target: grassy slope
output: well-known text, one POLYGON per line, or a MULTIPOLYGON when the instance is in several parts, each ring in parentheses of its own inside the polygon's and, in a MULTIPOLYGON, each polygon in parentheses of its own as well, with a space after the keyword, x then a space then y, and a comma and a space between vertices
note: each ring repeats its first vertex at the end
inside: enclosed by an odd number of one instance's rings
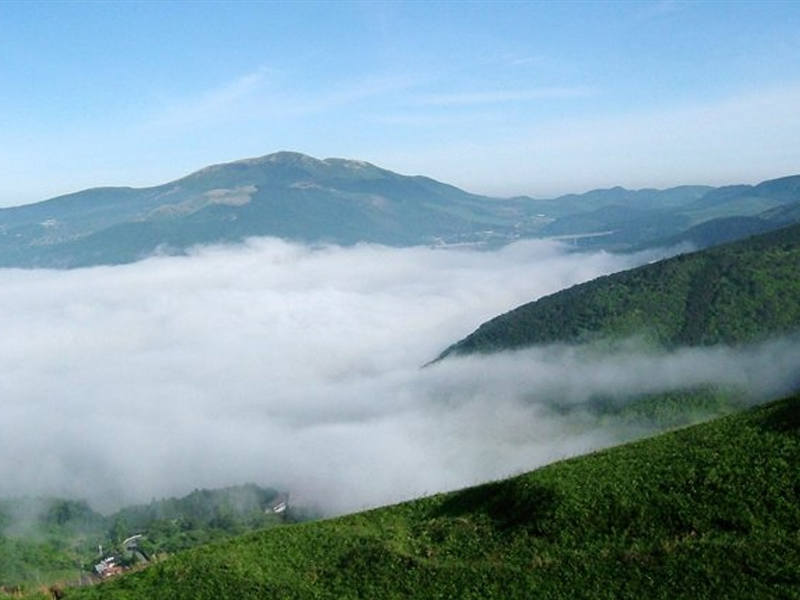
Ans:
POLYGON ((641 335, 665 345, 701 345, 743 342, 800 329, 800 224, 738 242, 674 258, 601 278, 576 286, 522 306, 487 322, 472 334, 449 348, 443 355, 498 351, 554 342, 583 342, 605 337, 641 335))
POLYGON ((558 463, 516 478, 337 519, 248 535, 227 543, 184 553, 140 572, 94 588, 70 591, 68 598, 140 599, 373 598, 742 598, 765 597, 800 598, 800 395, 771 405, 621 447, 558 463))

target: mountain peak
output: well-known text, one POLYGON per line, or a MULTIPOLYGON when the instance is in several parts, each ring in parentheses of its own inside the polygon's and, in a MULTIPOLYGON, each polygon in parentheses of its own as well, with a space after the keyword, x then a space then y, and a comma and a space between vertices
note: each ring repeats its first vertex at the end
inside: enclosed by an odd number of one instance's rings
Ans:
POLYGON ((229 162, 216 164, 205 167, 189 175, 190 177, 215 173, 228 169, 232 169, 258 167, 270 165, 289 166, 305 166, 307 167, 319 165, 322 161, 307 155, 297 152, 281 151, 262 156, 242 159, 229 162))
POLYGON ((238 162, 246 164, 258 165, 263 164, 273 164, 299 166, 319 166, 323 161, 302 153, 291 151, 280 151, 263 156, 249 159, 244 159, 238 162))
POLYGON ((281 151, 260 157, 238 161, 249 165, 259 165, 270 164, 302 168, 317 171, 321 169, 344 169, 351 172, 364 172, 368 171, 388 173, 385 169, 380 168, 366 161, 360 160, 331 157, 323 159, 319 159, 298 152, 286 151, 281 151))
POLYGON ((294 177, 298 176, 325 177, 343 177, 348 179, 357 176, 383 176, 392 173, 365 161, 336 158, 327 158, 323 160, 297 152, 289 151, 280 151, 258 157, 249 158, 208 166, 193 173, 183 179, 195 179, 218 175, 228 172, 258 171, 281 172, 283 176, 294 177))

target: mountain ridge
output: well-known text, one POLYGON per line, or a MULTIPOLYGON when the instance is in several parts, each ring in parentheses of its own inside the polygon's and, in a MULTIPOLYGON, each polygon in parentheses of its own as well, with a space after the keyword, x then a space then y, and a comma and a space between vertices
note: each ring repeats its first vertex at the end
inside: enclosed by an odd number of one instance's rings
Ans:
POLYGON ((578 248, 622 251, 690 240, 700 248, 740 235, 741 224, 725 220, 736 216, 762 219, 753 225, 765 229, 800 219, 799 211, 779 211, 781 205, 800 201, 800 176, 788 176, 755 184, 717 188, 689 184, 672 188, 631 190, 616 187, 540 200, 527 197, 495 198, 472 193, 422 175, 402 175, 362 160, 338 158, 317 159, 297 152, 284 151, 204 167, 171 182, 143 188, 125 187, 92 188, 27 205, 0 209, 0 267, 65 268, 134 262, 158 252, 183 253, 196 244, 236 243, 253 236, 272 236, 303 243, 330 243, 347 245, 363 242, 397 246, 466 244, 493 247, 522 238, 558 237, 571 240, 578 248), (707 227, 690 231, 702 223, 707 227))

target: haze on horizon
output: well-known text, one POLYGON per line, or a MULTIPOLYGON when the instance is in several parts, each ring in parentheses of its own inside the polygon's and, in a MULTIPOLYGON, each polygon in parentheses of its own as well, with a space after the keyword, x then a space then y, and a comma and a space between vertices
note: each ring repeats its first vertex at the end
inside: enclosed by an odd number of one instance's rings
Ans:
POLYGON ((140 187, 168 182, 208 165, 290 149, 314 156, 361 159, 401 173, 426 175, 477 193, 545 197, 618 185, 632 188, 698 184, 751 183, 797 173, 800 159, 800 43, 800 4, 793 2, 655 2, 338 2, 0 2, 0 206, 20 205, 88 188, 111 185, 140 187))

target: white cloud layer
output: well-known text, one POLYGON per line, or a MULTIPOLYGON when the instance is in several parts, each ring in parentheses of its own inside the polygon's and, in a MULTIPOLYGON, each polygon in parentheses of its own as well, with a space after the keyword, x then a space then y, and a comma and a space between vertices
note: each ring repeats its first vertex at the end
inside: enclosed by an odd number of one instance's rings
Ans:
POLYGON ((87 498, 101 508, 249 481, 289 489, 298 502, 316 502, 330 512, 349 511, 499 477, 617 441, 619 433, 587 429, 577 417, 555 416, 544 407, 548 401, 578 402, 593 390, 658 391, 684 381, 772 382, 771 394, 787 387, 800 362, 799 353, 783 352, 783 364, 768 360, 758 372, 753 357, 721 350, 702 355, 587 357, 566 349, 539 349, 506 356, 452 360, 423 370, 419 366, 488 318, 531 299, 646 259, 603 254, 571 254, 552 242, 522 242, 491 253, 462 249, 392 249, 378 246, 309 248, 260 238, 240 247, 206 248, 184 258, 155 258, 133 265, 66 271, 0 270, 0 495, 56 494, 87 498))

